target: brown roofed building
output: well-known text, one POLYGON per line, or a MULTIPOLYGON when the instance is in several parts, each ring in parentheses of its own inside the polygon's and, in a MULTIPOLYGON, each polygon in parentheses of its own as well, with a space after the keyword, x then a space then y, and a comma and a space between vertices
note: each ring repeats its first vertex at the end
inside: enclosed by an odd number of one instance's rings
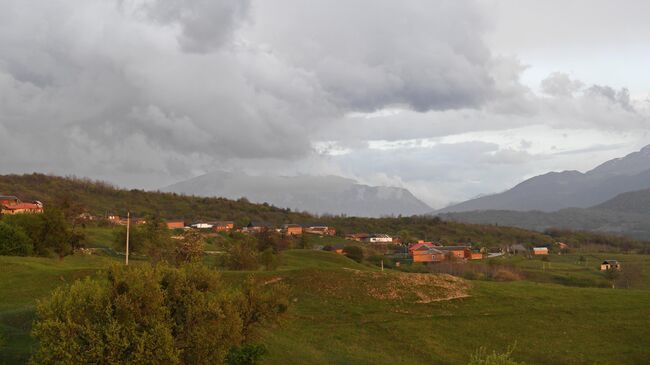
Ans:
POLYGON ((176 229, 183 229, 185 226, 185 222, 182 220, 169 220, 165 222, 167 228, 171 230, 176 229))
POLYGON ((234 229, 234 222, 232 221, 218 221, 212 223, 213 225, 213 230, 216 232, 226 232, 230 231, 234 229))
POLYGON ((303 231, 303 230, 302 226, 295 224, 285 224, 282 229, 285 234, 290 235, 302 235, 303 231))
POLYGON ((13 196, 0 196, 0 215, 28 214, 36 214, 43 213, 43 205, 40 201, 28 202, 26 203, 21 201, 17 197, 13 196))

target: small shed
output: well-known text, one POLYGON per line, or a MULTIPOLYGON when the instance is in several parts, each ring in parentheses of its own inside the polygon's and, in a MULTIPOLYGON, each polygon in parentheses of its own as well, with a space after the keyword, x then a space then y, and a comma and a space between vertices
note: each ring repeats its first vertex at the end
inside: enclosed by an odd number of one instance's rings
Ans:
POLYGON ((616 260, 606 260, 601 263, 600 268, 601 271, 614 270, 620 270, 621 268, 620 263, 616 260))
POLYGON ((546 247, 534 247, 533 250, 533 254, 536 255, 548 255, 548 248, 546 247))

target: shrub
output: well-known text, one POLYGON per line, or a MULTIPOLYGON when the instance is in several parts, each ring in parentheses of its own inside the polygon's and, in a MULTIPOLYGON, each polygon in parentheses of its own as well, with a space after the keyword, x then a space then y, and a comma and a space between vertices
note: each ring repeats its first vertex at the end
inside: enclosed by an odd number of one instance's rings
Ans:
POLYGON ((272 249, 268 248, 263 252, 259 256, 259 263, 264 266, 266 270, 274 270, 280 265, 281 261, 280 253, 274 253, 272 249))
POLYGON ((33 327, 33 335, 40 343, 32 358, 32 363, 47 364, 61 363, 206 364, 223 363, 233 348, 245 348, 257 327, 273 319, 286 310, 288 303, 284 289, 248 281, 242 290, 235 292, 225 287, 218 273, 199 265, 186 266, 179 269, 160 265, 154 266, 111 267, 104 279, 78 281, 69 286, 57 288, 49 298, 38 303, 36 321, 33 327))
POLYGON ((3 222, 0 222, 0 255, 13 256, 27 256, 32 254, 33 250, 33 246, 30 239, 20 227, 13 227, 3 222))
POLYGON ((257 270, 259 266, 258 257, 258 252, 256 248, 255 242, 249 239, 244 239, 233 244, 229 251, 227 262, 227 267, 232 270, 257 270))
POLYGON ((345 256, 357 262, 361 262, 363 260, 364 256, 363 250, 361 247, 357 246, 346 246, 343 250, 345 256))
POLYGON ((512 354, 514 350, 514 347, 510 348, 505 352, 501 353, 494 351, 489 354, 485 348, 481 347, 475 353, 471 355, 468 365, 524 365, 524 362, 518 362, 512 359, 512 354))
POLYGON ((54 208, 48 208, 41 214, 20 214, 4 217, 3 221, 11 226, 21 229, 28 236, 32 243, 34 254, 42 256, 50 256, 54 254, 61 258, 72 253, 74 248, 78 246, 81 238, 80 236, 73 233, 64 215, 61 211, 54 208))
POLYGON ((264 345, 254 344, 237 347, 232 347, 226 358, 226 364, 231 365, 253 365, 257 363, 268 351, 264 345))

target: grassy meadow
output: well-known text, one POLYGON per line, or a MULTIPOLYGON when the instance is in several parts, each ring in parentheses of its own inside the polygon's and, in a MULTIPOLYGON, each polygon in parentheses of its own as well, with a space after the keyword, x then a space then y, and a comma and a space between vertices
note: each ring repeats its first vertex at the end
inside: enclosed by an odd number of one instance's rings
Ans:
MULTIPOLYGON (((478 347, 502 351, 515 344, 514 358, 529 364, 645 364, 650 354, 650 289, 583 288, 550 283, 518 282, 467 281, 443 275, 398 273, 355 262, 335 253, 306 250, 291 250, 283 253, 283 265, 273 272, 258 271, 253 274, 283 281, 291 288, 292 307, 281 324, 266 330, 262 340, 270 351, 263 364, 295 364, 318 363, 345 364, 464 364, 478 347)), ((0 351, 0 364, 25 363, 34 344, 29 335, 36 300, 45 296, 55 287, 89 275, 96 275, 99 270, 119 261, 110 257, 72 256, 63 259, 0 257, 0 326, 8 341, 0 351)), ((554 257, 545 272, 558 271, 558 275, 571 270, 571 258, 567 254, 565 265, 554 257)), ((238 282, 251 272, 227 272, 222 273, 225 281, 238 282)), ((505 258, 533 271, 538 260, 505 258)), ((637 258, 646 263, 645 255, 637 258)))

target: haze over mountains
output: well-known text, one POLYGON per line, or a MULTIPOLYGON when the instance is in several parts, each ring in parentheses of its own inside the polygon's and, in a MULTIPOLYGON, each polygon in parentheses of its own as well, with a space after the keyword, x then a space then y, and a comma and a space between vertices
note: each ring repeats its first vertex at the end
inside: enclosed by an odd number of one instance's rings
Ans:
POLYGON ((353 180, 336 176, 272 176, 266 175, 254 176, 239 172, 217 171, 175 184, 162 189, 164 191, 201 196, 217 196, 235 199, 244 197, 253 202, 266 202, 279 207, 319 214, 344 214, 352 216, 377 217, 389 215, 405 215, 424 214, 431 211, 430 207, 418 199, 406 189, 395 187, 374 186, 362 185, 353 180))
POLYGON ((470 223, 495 224, 538 230, 550 228, 563 228, 607 232, 627 235, 641 239, 650 239, 650 145, 641 150, 623 157, 608 161, 585 173, 574 171, 554 172, 532 178, 503 193, 486 196, 448 207, 436 212, 446 219, 470 223))

